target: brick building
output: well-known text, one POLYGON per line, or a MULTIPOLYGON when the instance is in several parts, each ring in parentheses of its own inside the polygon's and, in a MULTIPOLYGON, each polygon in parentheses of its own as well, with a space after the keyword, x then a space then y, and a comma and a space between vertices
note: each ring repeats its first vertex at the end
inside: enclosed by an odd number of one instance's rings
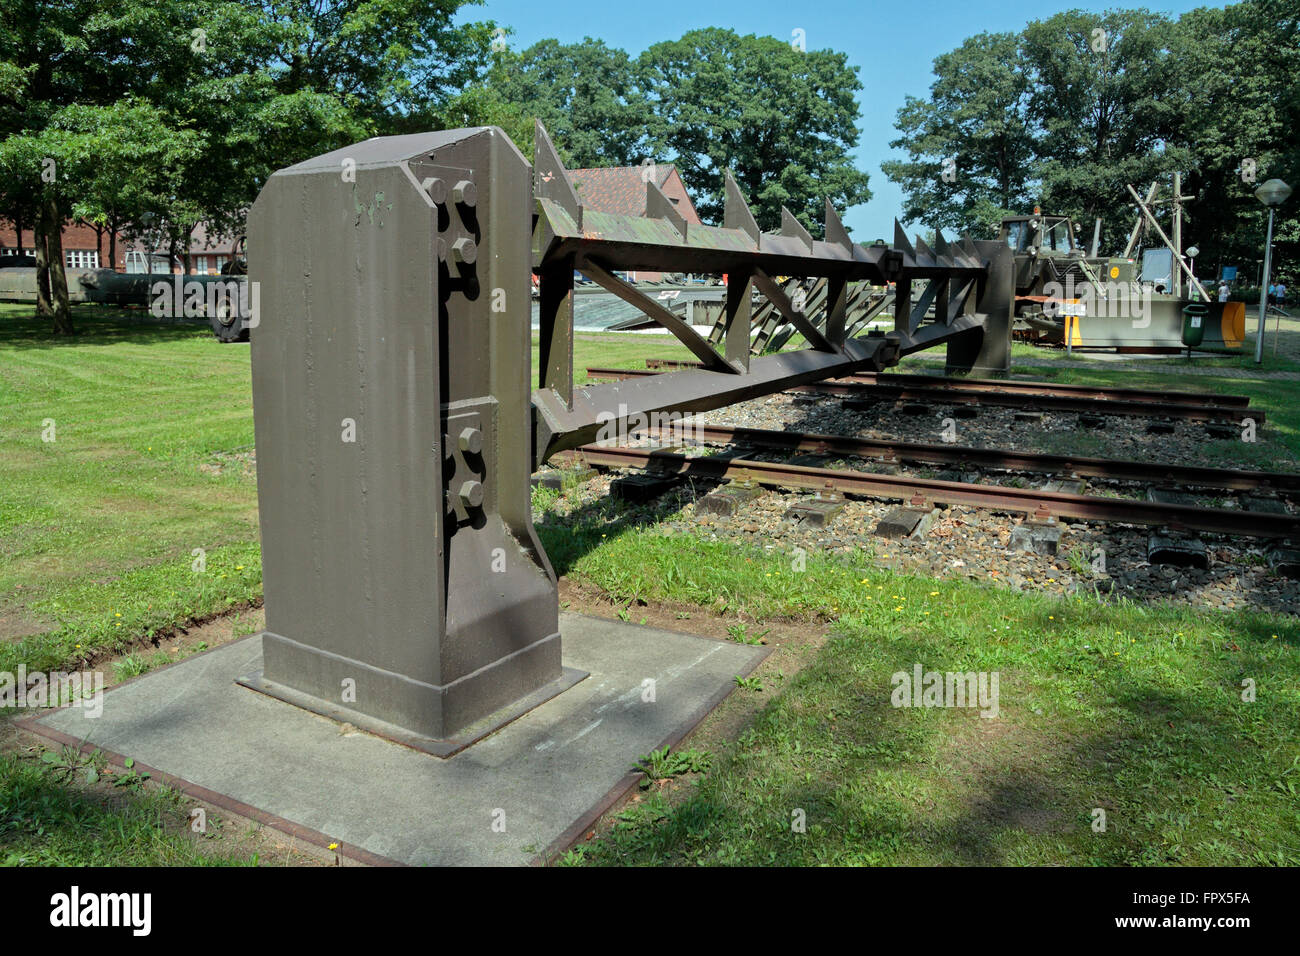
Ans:
MULTIPOLYGON (((97 233, 93 227, 79 222, 64 225, 62 232, 65 267, 78 269, 111 268, 119 272, 142 273, 180 273, 184 271, 183 262, 172 262, 168 250, 149 250, 143 242, 130 240, 122 233, 118 233, 114 262, 109 263, 110 237, 107 228, 97 233)), ((192 233, 190 247, 190 274, 220 274, 222 267, 234 257, 234 240, 212 238, 201 223, 192 233)), ((0 260, 18 254, 21 239, 22 253, 32 255, 34 240, 31 228, 22 229, 21 237, 10 221, 0 219, 0 260)))
MULTIPOLYGON (((119 234, 116 249, 116 262, 110 264, 108 260, 110 244, 110 237, 107 228, 98 232, 91 226, 78 222, 65 225, 62 232, 65 267, 82 269, 89 268, 113 268, 118 271, 125 271, 126 244, 124 238, 119 234)), ((34 238, 32 228, 24 228, 20 236, 13 223, 0 218, 0 258, 17 255, 21 244, 22 253, 29 256, 33 254, 34 238)))
MULTIPOLYGON (((646 214, 646 178, 652 176, 663 193, 672 203, 688 224, 700 224, 701 220, 674 164, 649 164, 642 166, 578 169, 568 171, 581 204, 605 213, 641 217, 646 214)), ((631 280, 657 281, 663 278, 663 272, 638 271, 627 273, 631 280)))

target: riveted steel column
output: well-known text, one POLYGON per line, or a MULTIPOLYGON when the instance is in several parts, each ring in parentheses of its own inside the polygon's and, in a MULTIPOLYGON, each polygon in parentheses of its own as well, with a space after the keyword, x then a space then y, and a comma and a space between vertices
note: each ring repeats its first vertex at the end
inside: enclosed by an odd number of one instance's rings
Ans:
POLYGON ((455 739, 559 685, 562 674, 555 577, 532 531, 530 508, 530 166, 499 129, 484 128, 372 139, 280 171, 270 178, 249 217, 251 280, 260 283, 262 309, 251 345, 267 629, 263 636, 264 671, 249 686, 427 749, 449 753, 455 739))

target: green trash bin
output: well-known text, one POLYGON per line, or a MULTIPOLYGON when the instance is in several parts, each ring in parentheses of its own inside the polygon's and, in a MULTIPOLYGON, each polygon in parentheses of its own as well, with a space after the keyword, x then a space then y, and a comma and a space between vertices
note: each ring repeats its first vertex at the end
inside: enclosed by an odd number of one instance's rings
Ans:
POLYGON ((1189 350, 1200 346, 1204 337, 1205 321, 1209 311, 1208 305, 1197 303, 1187 304, 1183 309, 1182 342, 1189 350))

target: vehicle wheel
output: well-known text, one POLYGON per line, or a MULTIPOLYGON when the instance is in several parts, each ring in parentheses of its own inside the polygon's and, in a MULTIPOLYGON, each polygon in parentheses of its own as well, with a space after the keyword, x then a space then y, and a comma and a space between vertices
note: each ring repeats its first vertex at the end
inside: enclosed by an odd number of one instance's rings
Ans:
POLYGON ((249 341, 249 330, 243 318, 233 313, 228 315, 213 315, 210 319, 210 324, 213 331, 218 340, 224 343, 242 342, 249 341))

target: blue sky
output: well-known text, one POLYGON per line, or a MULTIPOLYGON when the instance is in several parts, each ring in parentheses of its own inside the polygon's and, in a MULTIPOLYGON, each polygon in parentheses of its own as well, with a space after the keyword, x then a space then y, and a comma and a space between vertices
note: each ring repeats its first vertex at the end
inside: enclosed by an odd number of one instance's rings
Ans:
POLYGON ((902 193, 881 173, 880 163, 895 154, 887 144, 898 135, 892 122, 906 95, 926 96, 933 80, 932 59, 958 46, 965 38, 978 33, 1019 30, 1026 22, 1069 9, 1102 10, 1138 6, 1175 15, 1198 6, 1224 6, 1220 4, 1158 0, 1102 3, 1047 0, 908 0, 891 3, 823 1, 801 3, 773 0, 587 0, 487 0, 482 5, 463 9, 461 19, 492 20, 515 31, 508 41, 518 51, 547 36, 571 43, 590 35, 635 55, 656 42, 677 38, 691 29, 713 26, 789 40, 794 29, 804 30, 808 49, 832 48, 848 54, 850 64, 857 66, 864 88, 859 94, 861 136, 854 154, 858 167, 870 174, 871 202, 843 213, 846 225, 859 242, 892 235, 892 222, 901 211, 902 193))

